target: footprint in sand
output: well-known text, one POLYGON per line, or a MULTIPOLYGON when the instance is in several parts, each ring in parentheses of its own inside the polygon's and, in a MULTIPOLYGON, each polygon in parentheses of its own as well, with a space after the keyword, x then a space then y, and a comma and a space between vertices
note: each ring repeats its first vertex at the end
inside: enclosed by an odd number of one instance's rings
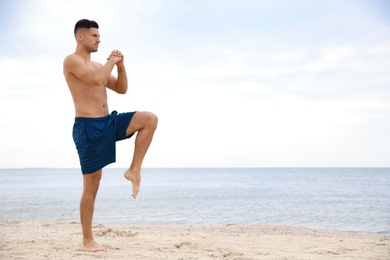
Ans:
POLYGON ((134 237, 138 235, 138 233, 136 232, 128 231, 124 231, 117 229, 113 229, 106 227, 95 232, 96 237, 97 236, 106 237, 134 237))

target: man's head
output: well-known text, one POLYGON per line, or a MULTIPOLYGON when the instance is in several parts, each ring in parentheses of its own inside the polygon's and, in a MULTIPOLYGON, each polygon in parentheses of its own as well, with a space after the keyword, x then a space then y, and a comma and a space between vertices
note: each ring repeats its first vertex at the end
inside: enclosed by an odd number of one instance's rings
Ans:
POLYGON ((77 33, 77 32, 84 29, 84 30, 87 29, 94 28, 99 29, 99 25, 95 21, 86 19, 80 19, 75 25, 74 32, 75 37, 77 33))
POLYGON ((92 52, 96 52, 98 48, 98 44, 100 43, 99 27, 98 23, 92 20, 85 19, 81 19, 75 24, 74 33, 76 39, 78 44, 82 44, 87 51, 92 52))

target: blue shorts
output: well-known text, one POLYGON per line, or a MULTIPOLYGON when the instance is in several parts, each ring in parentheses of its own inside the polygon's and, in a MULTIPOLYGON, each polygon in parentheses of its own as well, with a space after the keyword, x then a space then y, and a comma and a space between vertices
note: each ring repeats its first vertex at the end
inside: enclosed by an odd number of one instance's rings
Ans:
POLYGON ((113 111, 111 114, 103 117, 96 118, 76 117, 73 128, 73 137, 79 156, 82 174, 91 174, 101 169, 107 165, 116 161, 116 141, 124 140, 131 137, 133 134, 126 136, 126 131, 130 123, 135 112, 122 113, 118 114, 117 111, 113 111))

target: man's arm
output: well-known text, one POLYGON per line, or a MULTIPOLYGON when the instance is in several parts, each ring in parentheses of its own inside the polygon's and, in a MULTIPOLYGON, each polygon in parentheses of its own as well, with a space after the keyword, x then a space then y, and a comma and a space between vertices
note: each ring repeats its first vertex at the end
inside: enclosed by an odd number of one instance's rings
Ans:
POLYGON ((117 66, 118 78, 113 77, 115 76, 110 76, 108 80, 107 87, 112 90, 120 94, 124 94, 127 92, 128 86, 127 75, 124 64, 124 56, 118 51, 119 52, 118 57, 121 57, 121 60, 116 64, 117 66))
POLYGON ((99 69, 95 69, 85 64, 85 61, 80 57, 76 55, 69 55, 64 61, 64 71, 75 75, 75 76, 83 81, 88 83, 92 85, 104 85, 108 80, 111 74, 113 68, 118 60, 118 57, 110 56, 106 64, 99 69))

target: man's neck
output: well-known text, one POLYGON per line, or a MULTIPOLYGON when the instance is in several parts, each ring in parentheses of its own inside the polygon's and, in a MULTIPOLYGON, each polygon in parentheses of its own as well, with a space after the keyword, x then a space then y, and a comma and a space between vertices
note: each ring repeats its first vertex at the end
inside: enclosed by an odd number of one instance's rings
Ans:
POLYGON ((82 48, 78 47, 77 47, 75 51, 75 54, 79 56, 80 56, 87 61, 91 61, 91 53, 86 51, 86 50, 81 47, 82 48))

